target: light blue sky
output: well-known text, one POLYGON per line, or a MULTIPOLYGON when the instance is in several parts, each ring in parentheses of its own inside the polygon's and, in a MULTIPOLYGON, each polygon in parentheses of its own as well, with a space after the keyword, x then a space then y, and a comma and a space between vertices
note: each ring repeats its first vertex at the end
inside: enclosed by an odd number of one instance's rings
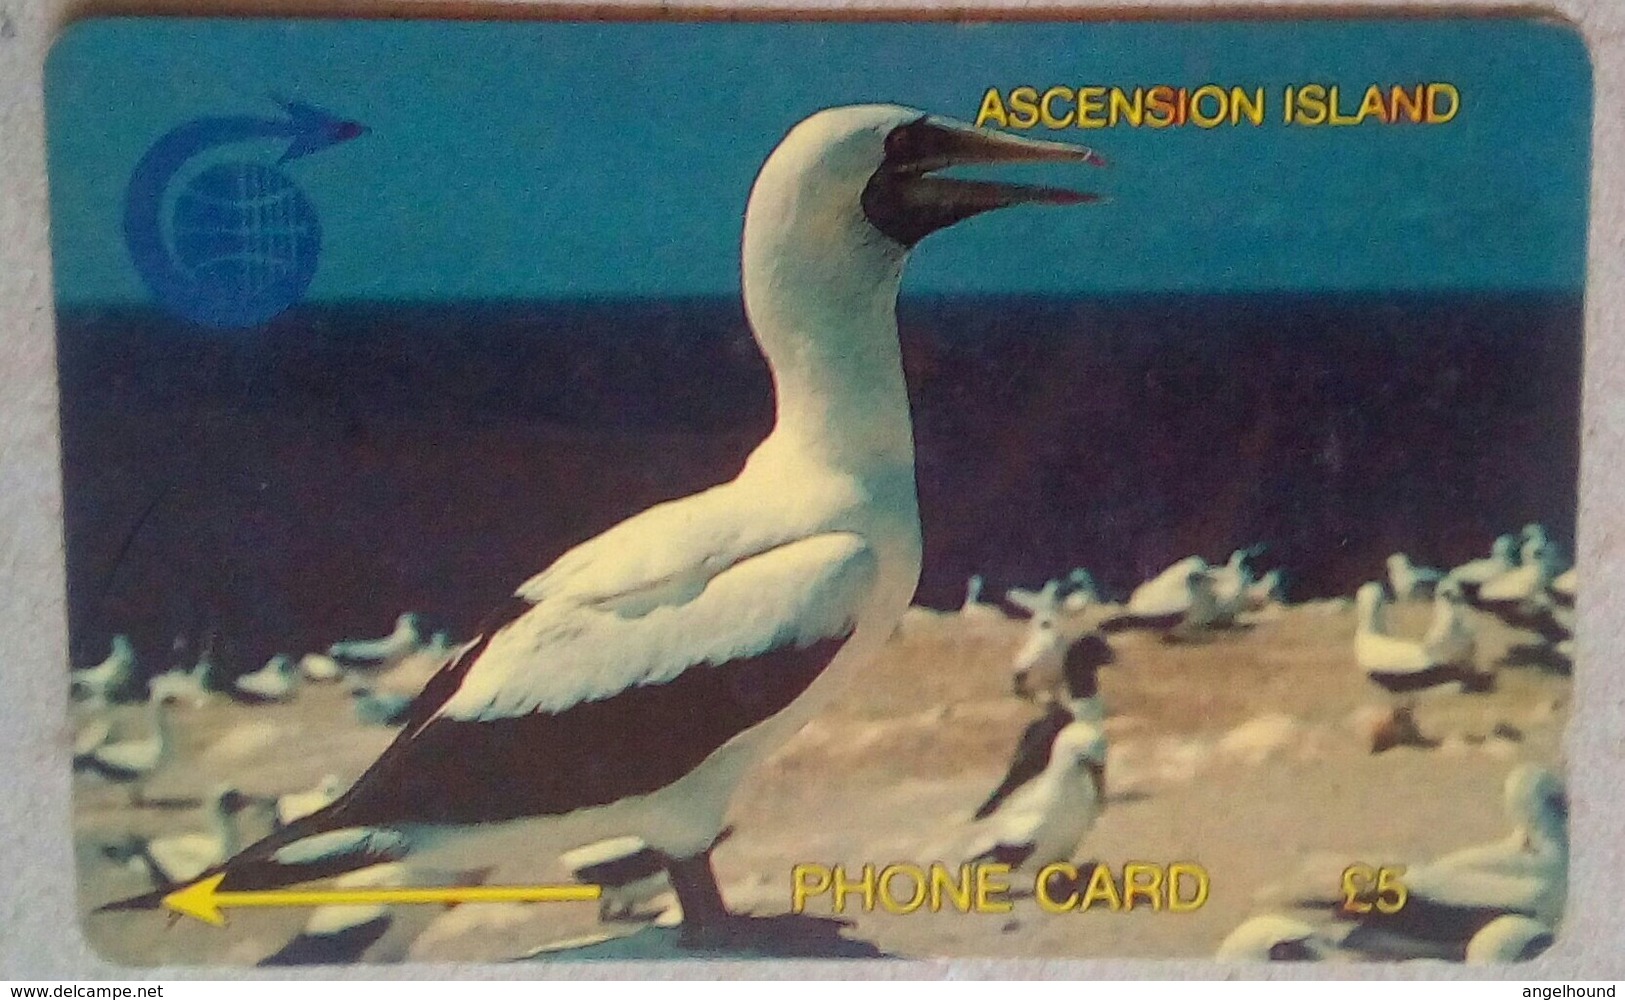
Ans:
MULTIPOLYGON (((1266 85, 1273 115, 1264 128, 1119 129, 1051 134, 1096 145, 1115 165, 1081 178, 1111 202, 1073 210, 1022 209, 985 216, 923 243, 905 285, 912 292, 1024 293, 1321 290, 1577 289, 1583 282, 1591 82, 1583 45, 1569 29, 1521 21, 1207 24, 619 24, 198 21, 87 21, 60 40, 46 72, 56 278, 63 303, 146 300, 121 238, 122 190, 143 150, 169 129, 197 115, 275 114, 269 93, 299 98, 369 125, 371 134, 286 167, 318 208, 325 242, 309 298, 321 300, 736 294, 742 207, 759 163, 791 125, 818 107, 887 100, 970 120, 989 85, 1266 85), (1280 88, 1289 83, 1433 82, 1453 82, 1464 98, 1457 121, 1434 127, 1286 128, 1276 120, 1280 88)), ((221 155, 273 161, 281 147, 244 143, 221 155)), ((1050 178, 1077 183, 1076 167, 1050 178)))

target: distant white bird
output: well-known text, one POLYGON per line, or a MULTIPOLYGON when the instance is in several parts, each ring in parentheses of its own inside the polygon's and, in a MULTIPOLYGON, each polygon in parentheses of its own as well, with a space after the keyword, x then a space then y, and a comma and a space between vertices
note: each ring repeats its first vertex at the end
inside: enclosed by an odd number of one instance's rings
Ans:
POLYGON ((1045 766, 1037 773, 1023 776, 1013 773, 976 813, 987 829, 971 852, 971 863, 1003 863, 1015 870, 1034 872, 1052 863, 1069 861, 1105 805, 1106 733, 1095 722, 1080 720, 1069 722, 1055 734, 1045 766))
POLYGON ((1415 565, 1407 554, 1395 552, 1386 561, 1390 586, 1397 600, 1410 600, 1431 595, 1433 589, 1444 576, 1438 569, 1415 565))
MULTIPOLYGON (((346 964, 398 960, 399 954, 389 954, 389 939, 396 939, 399 952, 430 922, 438 911, 435 907, 419 905, 392 908, 384 904, 324 905, 313 910, 299 934, 258 965, 267 967, 324 964, 346 964)), ((459 887, 483 885, 491 869, 463 871, 445 870, 397 861, 378 864, 341 875, 331 885, 338 890, 459 887)))
POLYGON ((1062 611, 1071 614, 1077 614, 1101 602, 1101 593, 1095 579, 1088 569, 1079 567, 1071 570, 1062 585, 1060 607, 1062 611))
POLYGON ((191 881, 238 850, 239 838, 234 817, 246 801, 234 788, 217 785, 205 800, 205 814, 209 823, 209 830, 134 840, 106 850, 108 856, 144 870, 156 888, 162 889, 191 881))
POLYGON ((1314 928, 1299 920, 1272 914, 1265 914, 1248 919, 1229 934, 1220 945, 1215 954, 1217 961, 1238 962, 1272 962, 1321 961, 1325 956, 1325 948, 1318 939, 1314 928))
MULTIPOLYGON (((214 680, 213 667, 208 651, 204 651, 189 670, 178 663, 166 671, 151 678, 148 685, 149 698, 166 699, 190 704, 194 707, 201 707, 211 701, 214 680)), ((182 639, 176 639, 176 654, 185 654, 186 646, 182 639)))
POLYGON ((1126 607, 1128 613, 1141 619, 1152 619, 1170 616, 1184 616, 1191 606, 1193 574, 1205 574, 1209 567, 1200 556, 1191 556, 1179 561, 1136 588, 1132 593, 1126 607))
POLYGON ((1235 550, 1224 566, 1210 570, 1209 575, 1212 581, 1213 594, 1216 605, 1216 620, 1229 622, 1243 611, 1248 610, 1250 590, 1255 580, 1248 562, 1254 555, 1254 549, 1235 550))
POLYGON ((316 787, 305 791, 289 793, 277 797, 274 809, 275 824, 279 827, 286 826, 330 804, 337 799, 346 786, 335 774, 328 774, 322 778, 316 787))
POLYGON ((191 671, 191 675, 205 692, 223 692, 231 690, 229 683, 224 677, 220 668, 215 659, 212 639, 204 645, 191 671))
POLYGON ((1468 943, 1465 952, 1465 961, 1469 964, 1503 964, 1526 961, 1539 956, 1555 942, 1551 927, 1531 918, 1515 914, 1507 914, 1494 919, 1475 934, 1468 943))
POLYGON ((134 648, 128 636, 119 633, 112 638, 110 654, 97 665, 70 672, 70 690, 74 697, 104 704, 124 697, 132 687, 137 664, 134 648))
POLYGON ((1066 703, 1071 717, 1104 718, 1096 701, 1096 671, 1116 658, 1108 642, 1090 626, 1082 612, 1068 612, 1060 604, 1053 587, 1047 587, 1035 602, 1025 641, 1015 654, 1012 667, 1013 690, 1019 697, 1066 703))
POLYGON ((638 837, 613 838, 567 851, 559 857, 577 882, 602 887, 598 917, 605 922, 635 919, 641 915, 644 907, 671 887, 666 871, 665 859, 638 837))
POLYGON ((1030 615, 1036 614, 1041 606, 1050 605, 1069 615, 1079 615, 1096 605, 1100 599, 1100 593, 1092 575, 1086 568, 1076 568, 1070 572, 1064 580, 1050 580, 1039 592, 1020 588, 1012 588, 1006 592, 1005 600, 1030 615))
POLYGON ((1285 576, 1282 568, 1273 568, 1255 581, 1248 587, 1245 599, 1246 610, 1257 612, 1271 606, 1283 603, 1285 599, 1285 576))
POLYGON ((1520 551, 1520 565, 1515 569, 1492 579, 1479 588, 1476 598, 1478 603, 1491 604, 1526 601, 1537 597, 1547 591, 1558 574, 1547 543, 1542 533, 1537 533, 1535 537, 1525 538, 1520 551))
POLYGON ((1371 681, 1391 692, 1412 691, 1444 683, 1463 680, 1464 674, 1461 667, 1434 654, 1424 643, 1388 635, 1385 610, 1387 600, 1381 583, 1373 581, 1360 586, 1356 594, 1355 658, 1359 667, 1371 681))
POLYGON ((1429 862, 1408 866, 1402 879, 1408 893, 1405 905, 1389 915, 1374 908, 1364 914, 1350 911, 1341 899, 1335 905, 1338 916, 1358 921, 1366 933, 1350 935, 1343 944, 1369 951, 1394 948, 1396 941, 1411 939, 1443 946, 1451 956, 1462 958, 1469 941, 1498 917, 1509 914, 1528 917, 1549 928, 1559 926, 1565 908, 1568 878, 1568 804, 1562 783, 1552 772, 1526 763, 1511 771, 1504 785, 1504 806, 1514 829, 1503 840, 1454 852, 1429 862))
MULTIPOLYGON (((1054 749, 1063 732, 1075 722, 1102 723, 1107 712, 1099 691, 1098 670, 1116 660, 1105 639, 1093 632, 1055 640, 1062 628, 1038 626, 1028 646, 1044 647, 1048 655, 1036 656, 1015 674, 1014 689, 1019 696, 1043 701, 1046 712, 1027 726, 1018 741, 1003 779, 972 816, 978 820, 987 819, 1018 790, 1041 778, 1052 762, 1054 749)), ((1102 759, 1100 788, 1104 789, 1104 764, 1102 759)))
POLYGON ((1525 526, 1522 532, 1522 553, 1526 562, 1532 556, 1544 564, 1549 577, 1556 577, 1571 567, 1571 562, 1563 551, 1551 537, 1545 526, 1537 523, 1532 523, 1525 526))
POLYGON ((1199 557, 1190 557, 1161 574, 1135 591, 1124 611, 1101 621, 1097 627, 1104 635, 1138 629, 1160 632, 1166 642, 1193 637, 1208 629, 1229 624, 1231 620, 1220 606, 1215 594, 1213 573, 1199 557), (1176 571, 1185 575, 1176 578, 1176 571))
POLYGON ((1510 534, 1503 534, 1495 539, 1490 556, 1472 560, 1454 568, 1446 575, 1445 581, 1458 583, 1471 591, 1517 568, 1518 564, 1518 540, 1510 534))
POLYGON ((1525 539, 1520 567, 1484 583, 1470 599, 1471 606, 1496 617, 1512 627, 1535 632, 1550 646, 1573 638, 1573 620, 1565 612, 1573 610, 1573 597, 1561 594, 1554 585, 1557 578, 1552 561, 1543 550, 1542 532, 1536 532, 1534 537, 1525 539))
POLYGON ((391 633, 381 638, 365 640, 349 640, 337 642, 330 646, 328 653, 331 657, 353 665, 380 668, 390 667, 409 654, 417 650, 423 645, 420 618, 416 613, 408 612, 399 616, 391 633))
POLYGON ((73 758, 74 769, 95 773, 107 780, 129 786, 131 805, 145 805, 145 784, 168 760, 172 750, 169 711, 170 700, 157 697, 149 702, 151 729, 148 735, 133 739, 111 742, 104 739, 73 758))
POLYGON ((980 620, 985 621, 1002 620, 1006 617, 1001 610, 994 605, 981 601, 985 583, 983 575, 975 574, 967 579, 965 597, 958 613, 964 620, 980 620))
POLYGON ((306 653, 299 661, 299 670, 304 679, 316 683, 327 683, 341 680, 344 675, 343 668, 336 659, 331 656, 319 653, 306 653))
POLYGON ((210 700, 211 695, 194 675, 186 671, 172 670, 152 677, 149 681, 149 698, 168 699, 178 703, 186 703, 199 708, 210 700))
MULTIPOLYGON (((894 310, 910 248, 927 234, 984 211, 1018 204, 1087 202, 1088 194, 941 174, 952 166, 1033 161, 1100 163, 1088 149, 991 132, 893 105, 825 109, 797 125, 774 150, 756 179, 745 214, 742 271, 746 316, 772 371, 777 413, 773 430, 731 481, 641 513, 572 549, 523 585, 416 701, 396 742, 334 804, 251 846, 223 865, 220 889, 281 887, 377 862, 379 852, 450 840, 470 853, 509 824, 567 817, 580 841, 634 834, 663 854, 683 912, 685 937, 743 926, 725 907, 708 854, 739 781, 858 675, 894 632, 919 580, 921 545, 910 411, 894 310)), ((146 896, 110 905, 112 909, 155 908, 162 900, 146 896)))
POLYGON ((252 703, 286 702, 293 699, 298 689, 298 675, 294 661, 288 655, 276 654, 259 670, 240 676, 233 681, 233 693, 242 700, 252 703))

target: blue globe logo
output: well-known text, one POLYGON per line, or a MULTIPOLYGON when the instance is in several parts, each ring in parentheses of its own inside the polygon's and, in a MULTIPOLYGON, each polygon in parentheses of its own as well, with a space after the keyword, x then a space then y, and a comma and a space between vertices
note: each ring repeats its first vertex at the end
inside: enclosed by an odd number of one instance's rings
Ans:
POLYGON ((267 322, 303 298, 315 274, 321 245, 321 231, 312 201, 278 168, 367 134, 367 127, 299 100, 279 100, 285 117, 227 116, 194 118, 177 125, 154 142, 135 165, 126 188, 122 231, 132 264, 155 300, 170 312, 203 325, 225 329, 253 327, 267 322), (224 145, 267 141, 287 143, 275 162, 216 162, 187 177, 186 168, 193 159, 224 145))
POLYGON ((278 315, 303 297, 316 271, 322 235, 313 204, 294 183, 274 167, 254 162, 227 162, 209 166, 191 178, 177 194, 169 221, 175 264, 187 275, 186 294, 169 296, 166 304, 194 321, 212 326, 233 328, 258 325, 278 315))

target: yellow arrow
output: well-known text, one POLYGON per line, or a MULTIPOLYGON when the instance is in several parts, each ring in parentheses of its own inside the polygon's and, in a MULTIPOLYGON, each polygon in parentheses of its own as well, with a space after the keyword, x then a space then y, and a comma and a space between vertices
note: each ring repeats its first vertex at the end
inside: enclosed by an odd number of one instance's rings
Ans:
POLYGON ((601 887, 594 885, 493 886, 427 888, 408 888, 223 891, 218 888, 226 875, 221 873, 171 892, 162 899, 162 905, 177 914, 189 916, 214 926, 224 926, 227 922, 221 908, 248 907, 309 907, 329 905, 415 904, 448 904, 486 902, 547 902, 592 901, 601 897, 601 887))

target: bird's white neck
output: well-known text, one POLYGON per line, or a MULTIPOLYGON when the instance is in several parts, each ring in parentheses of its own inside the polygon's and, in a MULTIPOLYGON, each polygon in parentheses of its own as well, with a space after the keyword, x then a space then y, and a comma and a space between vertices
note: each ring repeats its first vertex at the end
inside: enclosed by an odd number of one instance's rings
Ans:
POLYGON ((1378 635, 1385 635, 1386 627, 1384 605, 1380 598, 1374 599, 1361 599, 1357 601, 1357 609, 1359 630, 1365 634, 1378 635))
POLYGON ((764 177, 753 193, 744 231, 742 276, 747 317, 772 369, 776 395, 776 425, 760 453, 814 462, 834 470, 858 474, 913 467, 913 441, 908 398, 902 368, 895 309, 906 251, 857 219, 834 219, 808 206, 809 199, 764 177), (866 228, 873 238, 860 238, 866 228))
POLYGON ((150 704, 150 714, 154 734, 159 742, 161 754, 167 754, 168 749, 171 738, 171 728, 169 708, 168 702, 160 698, 154 698, 150 704))

